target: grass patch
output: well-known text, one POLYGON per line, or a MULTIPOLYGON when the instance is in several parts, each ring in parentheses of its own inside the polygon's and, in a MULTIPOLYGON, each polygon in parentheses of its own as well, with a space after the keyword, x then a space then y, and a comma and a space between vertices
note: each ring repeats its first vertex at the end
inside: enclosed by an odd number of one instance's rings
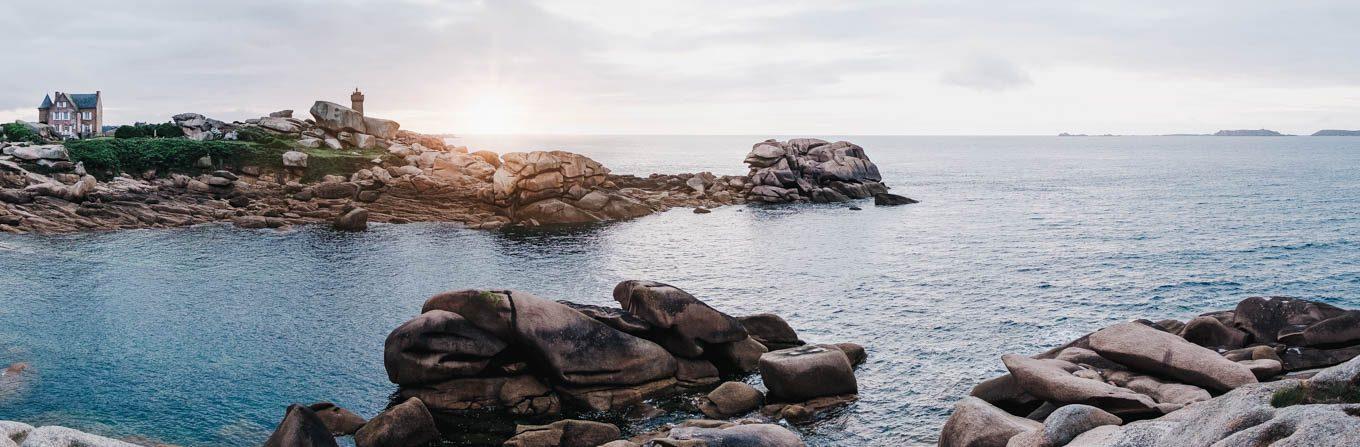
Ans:
POLYGON ((1281 408, 1304 403, 1307 396, 1301 385, 1292 387, 1282 388, 1277 390, 1272 394, 1270 404, 1276 408, 1281 408))
POLYGON ((1278 408, 1303 404, 1341 404, 1360 403, 1360 388, 1346 384, 1340 384, 1333 386, 1321 386, 1306 381, 1304 384, 1277 390, 1271 396, 1271 406, 1278 408))

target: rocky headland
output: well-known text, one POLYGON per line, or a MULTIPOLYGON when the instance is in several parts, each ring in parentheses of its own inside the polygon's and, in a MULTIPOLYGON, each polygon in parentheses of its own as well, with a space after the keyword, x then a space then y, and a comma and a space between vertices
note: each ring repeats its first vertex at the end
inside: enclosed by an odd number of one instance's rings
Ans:
POLYGON ((1206 313, 1190 320, 1133 321, 1110 326, 1043 353, 1031 356, 1008 354, 1001 359, 1009 373, 980 383, 959 403, 941 431, 940 447, 1038 446, 1360 446, 1360 344, 1360 311, 1343 309, 1323 303, 1284 297, 1253 297, 1240 302, 1233 310, 1206 313))
POLYGON ((1320 130, 1312 134, 1311 136, 1360 136, 1360 130, 1346 130, 1326 129, 1324 130, 1320 130))
POLYGON ((385 341, 384 364, 390 381, 398 387, 387 409, 369 420, 328 403, 289 406, 266 447, 336 446, 335 436, 351 436, 358 447, 408 447, 447 441, 456 445, 555 446, 790 446, 804 446, 799 435, 785 426, 812 422, 825 412, 857 400, 858 386, 853 368, 868 358, 864 348, 853 343, 808 344, 781 318, 772 314, 732 317, 676 287, 651 281, 629 280, 612 290, 616 308, 556 301, 513 290, 462 290, 439 294, 425 301, 421 314, 394 329, 385 341), (674 413, 704 416, 677 423, 657 425, 645 433, 627 433, 617 424, 642 422, 674 413), (758 374, 764 391, 746 382, 758 374))
MULTIPOLYGON (((335 103, 316 101, 307 119, 294 118, 290 109, 231 124, 192 113, 175 115, 172 121, 187 142, 155 146, 117 145, 124 140, 68 142, 42 141, 0 142, 0 231, 14 233, 57 233, 97 230, 176 227, 225 221, 244 228, 282 228, 305 224, 329 224, 343 230, 364 230, 369 222, 404 223, 428 221, 460 223, 473 228, 575 224, 630 219, 678 207, 694 208, 699 213, 715 207, 753 202, 834 202, 875 197, 879 206, 916 202, 888 193, 877 168, 858 145, 809 139, 758 142, 745 159, 751 170, 747 176, 719 176, 708 173, 655 174, 645 177, 615 174, 587 156, 565 151, 495 152, 448 146, 442 138, 401 130, 398 122, 364 115, 335 103), (106 159, 127 156, 127 152, 152 152, 212 143, 225 143, 200 150, 203 155, 180 165, 169 165, 174 153, 139 164, 135 171, 106 159), (86 165, 88 161, 103 163, 98 170, 86 165)), ((46 135, 40 125, 33 125, 35 135, 46 135)))

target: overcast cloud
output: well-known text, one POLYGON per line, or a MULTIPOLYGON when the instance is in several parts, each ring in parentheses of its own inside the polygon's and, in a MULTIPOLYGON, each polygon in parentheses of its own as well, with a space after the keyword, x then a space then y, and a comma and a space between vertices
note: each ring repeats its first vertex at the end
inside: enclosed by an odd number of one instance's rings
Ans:
POLYGON ((316 98, 344 103, 352 87, 365 89, 369 114, 393 118, 416 130, 461 133, 1005 134, 1210 132, 1222 128, 1266 128, 1305 134, 1321 128, 1360 128, 1360 58, 1353 57, 1360 40, 1360 3, 1345 1, 1091 1, 1045 2, 865 1, 491 1, 264 0, 223 2, 80 1, 8 3, 0 20, 9 49, 0 64, 0 120, 33 119, 44 93, 104 91, 109 122, 160 121, 190 110, 226 120, 250 118, 283 108, 305 111, 316 98))

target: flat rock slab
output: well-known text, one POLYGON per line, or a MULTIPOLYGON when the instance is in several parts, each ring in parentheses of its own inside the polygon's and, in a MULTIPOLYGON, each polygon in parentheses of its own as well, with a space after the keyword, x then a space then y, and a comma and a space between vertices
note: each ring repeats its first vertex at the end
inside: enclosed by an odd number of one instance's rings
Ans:
POLYGON ((1091 334, 1089 338, 1090 348, 1107 358, 1140 371, 1176 378, 1187 383, 1222 392, 1231 390, 1243 385, 1257 382, 1256 377, 1249 368, 1226 359, 1216 352, 1189 342, 1177 336, 1137 323, 1130 322, 1114 325, 1091 334))

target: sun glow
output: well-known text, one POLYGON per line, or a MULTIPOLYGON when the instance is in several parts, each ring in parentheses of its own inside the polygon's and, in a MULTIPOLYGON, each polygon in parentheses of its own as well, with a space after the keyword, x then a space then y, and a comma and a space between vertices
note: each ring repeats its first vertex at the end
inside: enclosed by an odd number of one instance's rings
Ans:
POLYGON ((524 127, 523 109, 519 101, 512 95, 498 89, 489 89, 478 93, 470 100, 464 114, 466 120, 460 127, 463 133, 494 134, 513 133, 523 131, 524 127))

